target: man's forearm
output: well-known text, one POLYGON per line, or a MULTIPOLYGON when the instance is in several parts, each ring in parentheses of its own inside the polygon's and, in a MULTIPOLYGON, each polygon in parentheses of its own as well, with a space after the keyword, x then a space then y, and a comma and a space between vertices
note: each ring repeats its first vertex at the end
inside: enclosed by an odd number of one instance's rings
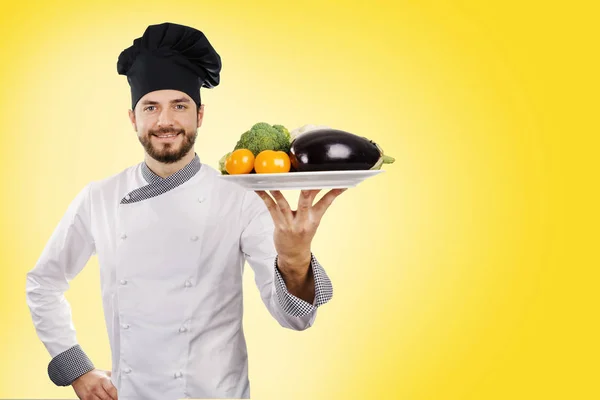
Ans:
POLYGON ((289 293, 309 303, 313 303, 315 296, 315 285, 313 272, 311 266, 311 259, 309 254, 308 259, 300 261, 296 260, 286 260, 278 257, 277 266, 285 283, 289 293))

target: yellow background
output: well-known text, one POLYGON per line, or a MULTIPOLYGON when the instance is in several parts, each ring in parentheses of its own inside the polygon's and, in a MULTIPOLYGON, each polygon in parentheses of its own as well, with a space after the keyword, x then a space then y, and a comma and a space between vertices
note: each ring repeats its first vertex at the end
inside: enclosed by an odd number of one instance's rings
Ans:
MULTIPOLYGON (((0 284, 2 326, 0 342, 0 397, 74 398, 72 388, 56 388, 45 374, 49 356, 36 336, 25 300, 25 273, 33 267, 51 233, 76 193, 89 181, 105 178, 141 161, 144 153, 126 117, 131 98, 125 77, 116 73, 116 57, 150 24, 171 21, 203 29, 223 59, 222 85, 202 92, 207 114, 196 147, 202 161, 214 167, 242 132, 258 120, 283 124, 291 129, 307 123, 322 124, 359 133, 376 141, 398 161, 337 199, 322 220, 312 248, 334 282, 335 298, 320 310, 315 326, 303 333, 281 329, 260 302, 251 271, 245 277, 245 325, 250 355, 252 399, 599 399, 598 202, 598 70, 598 13, 591 2, 495 1, 180 1, 172 2, 138 1, 2 2, 0 32, 1 199, 0 284)), ((109 347, 102 316, 97 259, 93 258, 68 291, 80 343, 99 368, 110 368, 109 347)), ((296 203, 296 192, 285 193, 296 203)))

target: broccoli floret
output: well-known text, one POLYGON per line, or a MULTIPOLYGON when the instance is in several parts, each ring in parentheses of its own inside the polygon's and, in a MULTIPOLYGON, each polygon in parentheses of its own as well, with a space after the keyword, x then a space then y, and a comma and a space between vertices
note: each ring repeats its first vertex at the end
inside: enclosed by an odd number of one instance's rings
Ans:
MULTIPOLYGON (((249 150, 256 156, 261 152, 265 150, 283 151, 288 153, 290 148, 290 143, 289 136, 287 136, 281 128, 277 128, 265 122, 261 122, 253 125, 251 129, 243 134, 241 136, 234 149, 235 150, 244 148, 249 150)), ((279 125, 284 129, 286 129, 283 126, 279 125)))
POLYGON ((223 175, 229 175, 225 167, 225 162, 226 164, 227 159, 231 154, 233 152, 229 152, 223 156, 219 161, 219 170, 222 174, 223 175))
POLYGON ((260 122, 255 124, 254 124, 251 129, 252 130, 267 129, 271 129, 272 127, 271 125, 265 122, 260 122))
POLYGON ((291 141, 291 136, 289 130, 282 125, 273 125, 273 129, 274 128, 283 133, 286 137, 288 141, 291 141))

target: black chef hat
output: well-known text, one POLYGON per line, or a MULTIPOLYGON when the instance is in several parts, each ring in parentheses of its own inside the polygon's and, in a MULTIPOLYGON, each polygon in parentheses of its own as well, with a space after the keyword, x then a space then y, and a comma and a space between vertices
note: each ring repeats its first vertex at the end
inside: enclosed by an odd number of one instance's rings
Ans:
POLYGON ((131 88, 132 106, 132 111, 141 97, 152 91, 167 89, 179 90, 189 95, 200 106, 200 87, 213 88, 220 83, 221 59, 202 32, 196 29, 172 23, 164 23, 148 26, 142 37, 135 39, 132 46, 122 51, 117 61, 117 70, 120 75, 126 75, 131 88))

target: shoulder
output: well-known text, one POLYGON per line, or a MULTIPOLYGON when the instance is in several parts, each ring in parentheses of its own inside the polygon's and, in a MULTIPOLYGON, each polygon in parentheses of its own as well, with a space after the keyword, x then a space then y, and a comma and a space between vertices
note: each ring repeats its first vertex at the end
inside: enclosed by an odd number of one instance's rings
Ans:
POLYGON ((119 172, 102 179, 92 182, 93 186, 98 189, 110 187, 117 186, 121 183, 124 183, 130 181, 135 178, 139 171, 141 164, 136 164, 125 169, 119 172))
POLYGON ((222 178, 222 174, 217 170, 213 167, 207 164, 202 164, 201 170, 205 177, 205 178, 209 180, 213 188, 215 188, 218 192, 226 194, 229 197, 243 197, 247 190, 243 187, 235 183, 222 178))
POLYGON ((121 194, 130 191, 132 186, 136 185, 137 178, 140 174, 141 163, 129 167, 107 177, 89 182, 84 189, 91 198, 95 201, 102 199, 110 199, 122 197, 121 194))
POLYGON ((218 193, 221 193, 223 200, 227 199, 235 202, 239 205, 242 218, 251 218, 266 211, 268 211, 264 202, 256 192, 248 189, 238 184, 223 178, 221 172, 210 166, 203 163, 202 167, 205 171, 207 178, 210 179, 212 185, 218 193))

